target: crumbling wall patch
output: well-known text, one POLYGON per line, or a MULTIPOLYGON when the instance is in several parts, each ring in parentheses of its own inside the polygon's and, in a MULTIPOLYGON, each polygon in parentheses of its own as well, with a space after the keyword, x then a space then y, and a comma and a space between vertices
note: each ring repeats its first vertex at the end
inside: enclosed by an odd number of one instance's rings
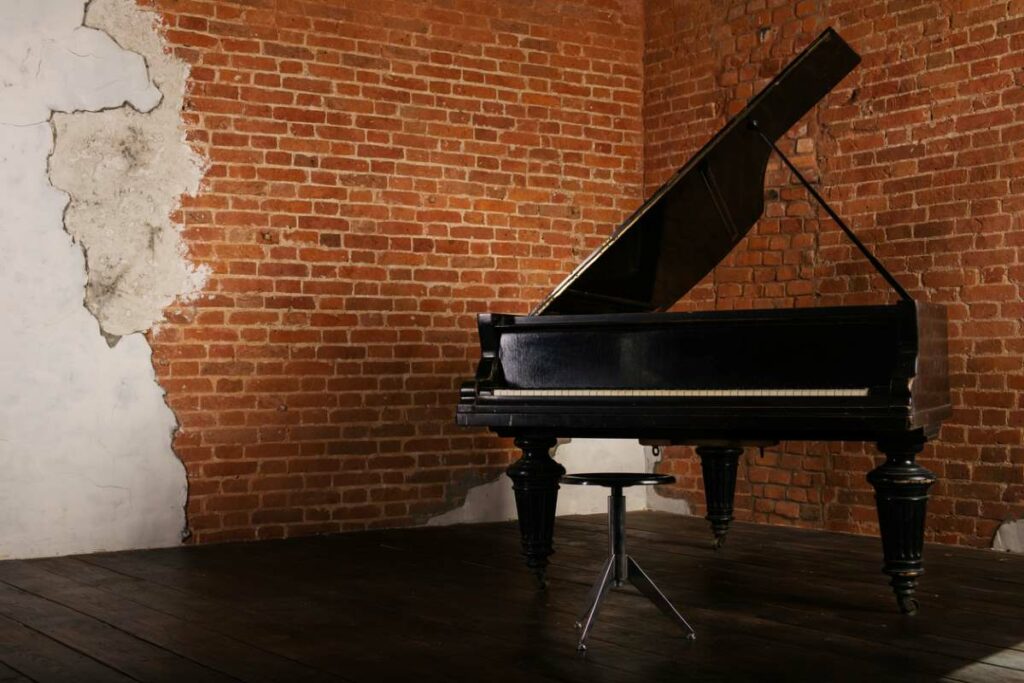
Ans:
MULTIPOLYGON (((47 172, 55 169, 77 201, 96 213, 108 196, 80 184, 83 177, 96 176, 101 183, 114 181, 113 168, 126 168, 142 159, 164 169, 185 167, 177 152, 160 147, 179 132, 177 114, 163 113, 160 91, 149 78, 144 57, 121 46, 103 30, 83 26, 85 0, 5 0, 0 5, 0 185, 5 191, 0 207, 0 240, 4 255, 0 270, 0 304, 6 317, 0 331, 0 514, 0 559, 167 545, 178 543, 185 523, 186 472, 170 448, 176 422, 155 380, 150 349, 143 334, 130 334, 111 349, 97 330, 97 319, 81 305, 87 277, 82 250, 62 228, 68 197, 51 185, 47 172), (51 122, 51 113, 114 109, 127 105, 135 111, 137 130, 114 131, 93 114, 76 114, 51 122), (85 133, 89 126, 100 126, 109 140, 126 140, 129 160, 119 146, 110 148, 85 133), (91 155, 71 156, 75 139, 93 139, 91 155), (69 133, 48 170, 55 129, 69 133), (164 136, 156 136, 150 118, 168 121, 164 136)), ((103 255, 125 273, 104 271, 103 286, 118 289, 138 273, 130 267, 137 253, 155 254, 154 268, 176 241, 162 214, 176 199, 130 191, 118 214, 108 212, 110 231, 127 223, 147 225, 145 239, 122 237, 123 257, 95 242, 89 257, 103 255)), ((136 10, 133 0, 96 0, 89 11, 128 17, 136 10)), ((199 182, 192 170, 164 186, 167 194, 199 182)), ((119 324, 107 327, 119 335, 151 325, 119 324)), ((179 263, 165 268, 173 274, 189 271, 179 263)), ((136 17, 128 32, 135 36, 141 21, 136 17)))
POLYGON ((91 0, 85 23, 114 37, 120 45, 145 59, 150 77, 162 95, 162 101, 147 110, 128 107, 86 113, 54 114, 56 146, 50 162, 51 182, 71 196, 64 220, 66 231, 85 248, 87 275, 84 304, 96 317, 109 340, 149 329, 163 318, 163 310, 176 299, 194 296, 205 285, 207 269, 194 266, 188 259, 178 226, 171 217, 182 195, 197 193, 204 164, 187 143, 180 117, 188 74, 188 65, 166 52, 154 24, 156 15, 124 0, 91 0))

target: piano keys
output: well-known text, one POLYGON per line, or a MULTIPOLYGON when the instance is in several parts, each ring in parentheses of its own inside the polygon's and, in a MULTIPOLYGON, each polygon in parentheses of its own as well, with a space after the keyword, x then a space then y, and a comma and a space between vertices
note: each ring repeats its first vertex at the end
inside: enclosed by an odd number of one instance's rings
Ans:
POLYGON ((492 395, 496 397, 508 396, 522 398, 553 397, 571 397, 618 398, 622 397, 645 398, 674 397, 687 398, 714 398, 737 397, 745 398, 762 397, 835 397, 868 396, 869 388, 842 389, 837 389, 494 389, 492 395))
POLYGON ((912 299, 785 157, 786 164, 896 292, 900 301, 890 305, 683 313, 665 312, 732 250, 764 212, 764 174, 771 154, 783 155, 774 143, 856 66, 860 57, 830 28, 816 39, 527 316, 481 314, 478 321, 481 356, 474 379, 462 384, 456 422, 467 427, 484 427, 514 440, 524 455, 507 470, 514 488, 526 564, 542 579, 551 554, 559 477, 565 470, 548 453, 559 437, 638 438, 642 443, 694 445, 701 460, 708 515, 717 546, 725 539, 732 516, 737 464, 743 448, 796 440, 854 440, 875 442, 886 460, 867 476, 875 490, 886 572, 902 612, 915 612, 917 579, 923 572, 922 552, 927 492, 936 477, 914 460, 950 413, 945 308, 912 299))

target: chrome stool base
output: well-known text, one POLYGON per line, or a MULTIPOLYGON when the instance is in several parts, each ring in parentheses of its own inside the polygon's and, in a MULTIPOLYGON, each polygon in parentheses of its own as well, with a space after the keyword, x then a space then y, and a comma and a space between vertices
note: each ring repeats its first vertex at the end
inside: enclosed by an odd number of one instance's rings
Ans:
POLYGON ((574 625, 581 630, 577 650, 586 651, 586 642, 604 598, 611 586, 622 586, 627 581, 633 585, 665 614, 684 630, 688 639, 694 640, 696 635, 694 630, 634 559, 625 553, 625 499, 622 493, 623 487, 638 483, 671 483, 675 479, 668 475, 630 474, 613 474, 604 473, 592 475, 587 474, 569 475, 562 478, 562 483, 607 486, 611 488, 609 499, 609 542, 611 554, 603 566, 587 597, 587 608, 574 625))

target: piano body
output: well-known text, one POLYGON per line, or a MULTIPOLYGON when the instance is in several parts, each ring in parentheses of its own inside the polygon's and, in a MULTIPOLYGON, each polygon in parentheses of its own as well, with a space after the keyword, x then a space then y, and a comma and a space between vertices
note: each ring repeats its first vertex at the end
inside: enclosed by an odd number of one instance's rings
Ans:
POLYGON ((693 444, 701 460, 709 522, 718 546, 726 535, 732 515, 737 464, 744 447, 771 445, 783 440, 855 440, 876 442, 886 461, 867 475, 875 490, 885 565, 902 612, 915 612, 914 589, 923 568, 921 556, 928 489, 936 478, 914 459, 950 413, 945 308, 912 300, 774 145, 776 141, 856 66, 860 57, 830 28, 813 42, 539 305, 529 316, 482 314, 477 322, 482 353, 475 379, 462 385, 456 418, 461 426, 485 426, 502 436, 513 437, 523 456, 510 467, 526 563, 542 579, 551 552, 558 480, 565 471, 548 453, 560 437, 632 438, 654 445, 693 444), (771 153, 777 153, 899 295, 900 302, 890 305, 684 313, 664 312, 714 268, 746 234, 763 212, 765 172, 771 153))

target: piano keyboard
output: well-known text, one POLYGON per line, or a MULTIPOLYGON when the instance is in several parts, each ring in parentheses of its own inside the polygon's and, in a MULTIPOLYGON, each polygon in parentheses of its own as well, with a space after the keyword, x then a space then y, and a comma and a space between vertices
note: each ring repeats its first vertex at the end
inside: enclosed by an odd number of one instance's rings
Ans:
POLYGON ((694 398, 747 397, 866 397, 869 393, 868 388, 820 389, 667 389, 661 390, 639 389, 598 389, 494 389, 492 394, 496 397, 631 397, 677 397, 694 398))

